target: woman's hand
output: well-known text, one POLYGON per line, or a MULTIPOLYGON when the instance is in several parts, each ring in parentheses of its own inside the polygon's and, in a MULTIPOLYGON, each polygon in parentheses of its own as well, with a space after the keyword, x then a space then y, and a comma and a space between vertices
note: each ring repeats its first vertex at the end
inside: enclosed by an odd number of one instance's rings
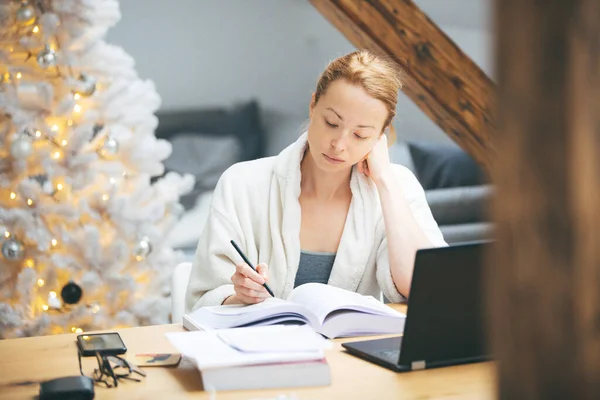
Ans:
POLYGON ((391 173, 389 153, 387 142, 387 135, 382 134, 369 154, 357 164, 358 171, 364 174, 368 177, 372 179, 375 184, 379 185, 383 179, 391 173))
POLYGON ((235 294, 224 300, 223 304, 255 304, 264 301, 266 298, 271 297, 263 285, 268 279, 268 266, 264 263, 257 265, 257 271, 255 271, 246 263, 237 264, 235 273, 232 275, 231 280, 234 285, 235 294))

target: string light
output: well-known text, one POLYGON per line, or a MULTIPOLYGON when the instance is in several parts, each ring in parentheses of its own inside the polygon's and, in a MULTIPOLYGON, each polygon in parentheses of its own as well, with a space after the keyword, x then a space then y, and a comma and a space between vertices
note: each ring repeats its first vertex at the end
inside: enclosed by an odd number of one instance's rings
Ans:
POLYGON ((42 304, 42 308, 44 311, 48 311, 49 307, 48 305, 44 304, 43 306, 42 304))
POLYGON ((100 308, 100 306, 96 304, 95 303, 92 307, 92 313, 96 314, 97 313, 99 312, 100 308))
POLYGON ((18 79, 21 79, 22 75, 21 72, 19 72, 16 74, 16 78, 18 79))
POLYGON ((56 239, 52 239, 51 242, 52 246, 55 247, 56 247, 58 242, 57 241, 56 239))
POLYGON ((33 200, 31 199, 27 199, 27 202, 28 206, 32 206, 33 204, 33 200))
POLYGON ((40 29, 39 30, 39 26, 35 25, 37 26, 34 26, 33 31, 32 29, 33 33, 38 33, 40 29))
POLYGON ((75 333, 81 333, 84 331, 80 328, 76 328, 74 332, 75 333))
POLYGON ((112 178, 109 178, 109 182, 112 184, 115 184, 116 183, 116 179, 114 177, 110 177, 112 178))
POLYGON ((72 126, 73 124, 73 122, 70 118, 67 122, 68 127, 69 126, 72 126))
POLYGON ((73 97, 75 100, 79 100, 81 97, 82 96, 78 93, 75 93, 73 97))
POLYGON ((16 199, 16 193, 12 192, 10 194, 10 199, 12 199, 12 200, 16 199))
POLYGON ((55 151, 52 155, 53 158, 55 159, 59 159, 61 157, 61 153, 59 151, 55 151))
POLYGON ((55 298, 57 297, 57 295, 55 291, 50 291, 49 294, 50 297, 55 298))
POLYGON ((61 144, 63 147, 67 145, 68 144, 67 140, 63 139, 61 142, 61 144))
POLYGON ((36 129, 35 136, 38 138, 40 138, 42 135, 41 131, 37 130, 36 129))
POLYGON ((77 103, 74 107, 74 111, 77 113, 80 113, 81 111, 81 106, 78 104, 77 103))
POLYGON ((35 261, 33 259, 29 258, 25 260, 25 266, 28 268, 33 268, 35 265, 35 261))
POLYGON ((53 124, 50 129, 54 132, 56 132, 60 129, 59 128, 57 124, 53 124))
POLYGON ((102 200, 105 201, 109 200, 109 196, 108 194, 104 194, 103 196, 102 194, 102 200))
POLYGON ((43 279, 38 279, 37 282, 38 287, 43 287, 45 283, 43 279))
POLYGON ((56 186, 56 189, 60 191, 61 190, 62 190, 64 186, 63 185, 62 183, 58 183, 56 186))
POLYGON ((6 231, 5 231, 4 235, 7 239, 8 238, 11 236, 10 232, 6 231))

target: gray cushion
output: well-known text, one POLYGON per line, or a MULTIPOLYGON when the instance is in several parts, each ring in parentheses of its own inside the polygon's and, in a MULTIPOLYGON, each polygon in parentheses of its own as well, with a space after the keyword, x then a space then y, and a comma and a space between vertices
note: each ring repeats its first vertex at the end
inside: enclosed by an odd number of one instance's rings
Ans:
POLYGON ((170 111, 162 111, 157 114, 159 124, 156 130, 156 137, 169 139, 181 133, 196 133, 204 135, 223 136, 233 135, 238 138, 241 148, 240 160, 243 161, 263 157, 265 153, 265 134, 261 119, 259 107, 257 101, 251 101, 234 106, 230 109, 219 108, 192 110, 170 111))
POLYGON ((205 191, 214 189, 219 178, 228 167, 241 160, 241 147, 238 138, 232 135, 215 136, 195 133, 181 133, 172 137, 171 141, 173 148, 172 154, 164 163, 166 170, 192 174, 196 180, 194 188, 192 192, 181 197, 181 204, 187 209, 192 208, 199 194, 205 191))
POLYGON ((431 190, 426 191, 426 198, 436 222, 440 225, 450 225, 454 224, 478 222, 489 220, 487 217, 487 206, 492 194, 492 188, 488 185, 468 187, 447 188, 431 190))
POLYGON ((409 142, 408 146, 415 169, 415 174, 425 190, 442 188, 468 186, 476 186, 486 182, 486 178, 482 170, 474 160, 458 146, 453 144, 424 143, 409 142))
POLYGON ((493 224, 488 222, 479 222, 475 223, 441 226, 440 228, 445 240, 449 244, 454 244, 463 242, 467 242, 485 240, 493 240, 493 224))

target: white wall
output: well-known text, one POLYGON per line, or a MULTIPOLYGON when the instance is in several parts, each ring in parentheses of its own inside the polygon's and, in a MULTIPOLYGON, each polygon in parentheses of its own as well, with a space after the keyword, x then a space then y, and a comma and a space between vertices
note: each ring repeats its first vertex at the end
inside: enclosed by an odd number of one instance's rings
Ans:
MULTIPOLYGON (((271 137, 269 153, 275 153, 292 141, 306 117, 310 96, 320 73, 330 60, 353 50, 353 46, 305 0, 179 0, 175 1, 155 0, 121 0, 121 8, 123 17, 119 24, 108 33, 108 42, 120 45, 135 58, 139 75, 154 81, 163 100, 162 109, 167 110, 213 106, 229 106, 235 102, 256 98, 265 112, 265 121, 271 137)), ((450 140, 411 101, 404 97, 399 102, 397 127, 402 138, 440 141, 450 140)), ((490 68, 490 34, 487 30, 454 26, 441 26, 458 45, 488 72, 490 68)))

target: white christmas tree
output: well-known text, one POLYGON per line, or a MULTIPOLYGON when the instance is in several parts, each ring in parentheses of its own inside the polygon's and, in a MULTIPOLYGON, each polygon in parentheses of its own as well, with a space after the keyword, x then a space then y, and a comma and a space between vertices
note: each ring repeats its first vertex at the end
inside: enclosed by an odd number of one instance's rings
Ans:
POLYGON ((120 48, 106 43, 103 39, 108 29, 121 18, 116 0, 46 0, 14 1, 0 0, 0 197, 0 338, 60 333, 168 322, 170 305, 169 277, 180 256, 165 244, 163 239, 182 213, 179 196, 191 190, 193 178, 164 172, 162 161, 170 155, 171 144, 154 136, 158 122, 154 114, 161 102, 152 82, 140 80, 135 72, 133 59, 120 48))

